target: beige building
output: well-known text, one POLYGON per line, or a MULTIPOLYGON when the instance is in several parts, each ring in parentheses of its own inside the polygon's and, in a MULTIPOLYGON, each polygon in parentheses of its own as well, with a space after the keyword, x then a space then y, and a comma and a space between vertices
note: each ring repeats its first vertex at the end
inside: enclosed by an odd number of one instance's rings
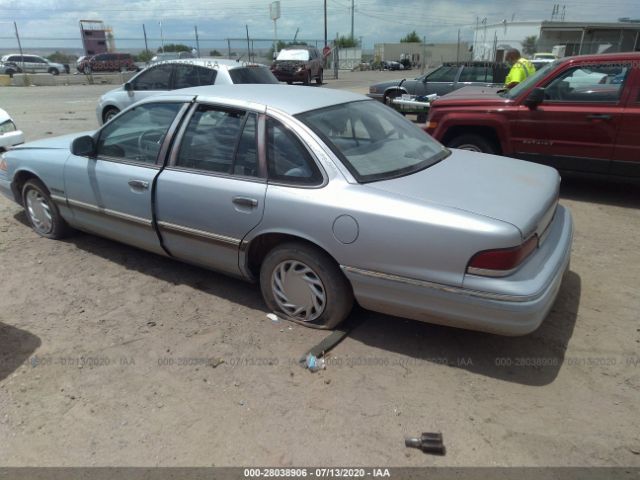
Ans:
POLYGON ((374 49, 374 59, 377 61, 399 61, 405 58, 411 60, 412 64, 422 66, 423 62, 427 67, 438 65, 444 62, 461 61, 470 60, 469 44, 465 42, 458 43, 437 44, 409 43, 389 43, 375 44, 374 49))

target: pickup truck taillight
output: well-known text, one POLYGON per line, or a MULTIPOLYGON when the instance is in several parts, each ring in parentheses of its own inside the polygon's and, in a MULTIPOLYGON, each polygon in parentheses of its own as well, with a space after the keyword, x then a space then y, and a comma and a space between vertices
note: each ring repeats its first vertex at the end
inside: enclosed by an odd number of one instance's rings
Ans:
POLYGON ((467 268, 467 273, 476 275, 487 276, 500 277, 508 275, 514 272, 522 263, 538 246, 538 236, 534 235, 517 247, 501 249, 487 250, 476 253, 471 259, 467 268))

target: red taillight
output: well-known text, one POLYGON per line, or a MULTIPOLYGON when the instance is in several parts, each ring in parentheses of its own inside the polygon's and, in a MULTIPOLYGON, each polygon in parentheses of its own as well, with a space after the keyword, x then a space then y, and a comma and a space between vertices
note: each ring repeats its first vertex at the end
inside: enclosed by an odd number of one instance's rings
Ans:
POLYGON ((504 276, 509 274, 521 264, 538 246, 538 236, 534 235, 521 245, 517 247, 503 249, 487 250, 479 252, 472 257, 468 265, 467 272, 472 274, 490 276, 504 276))

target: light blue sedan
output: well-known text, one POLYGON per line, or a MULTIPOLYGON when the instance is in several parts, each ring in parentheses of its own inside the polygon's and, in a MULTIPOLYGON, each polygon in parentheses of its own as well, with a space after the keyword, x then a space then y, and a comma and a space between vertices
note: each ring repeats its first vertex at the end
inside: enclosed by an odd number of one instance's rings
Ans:
POLYGON ((355 301, 371 310, 429 322, 508 335, 521 335, 535 330, 545 318, 556 297, 569 262, 573 227, 569 211, 558 204, 559 175, 549 167, 495 156, 447 149, 391 109, 364 96, 333 90, 279 85, 240 85, 186 89, 150 98, 129 108, 95 132, 30 142, 3 155, 0 164, 0 191, 24 207, 35 232, 54 240, 78 229, 259 283, 268 308, 294 321, 317 328, 333 328, 348 316, 355 301))

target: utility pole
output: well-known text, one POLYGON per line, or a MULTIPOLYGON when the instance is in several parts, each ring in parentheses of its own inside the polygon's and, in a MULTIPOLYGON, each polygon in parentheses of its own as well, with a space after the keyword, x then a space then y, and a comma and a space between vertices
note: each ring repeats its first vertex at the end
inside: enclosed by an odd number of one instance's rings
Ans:
POLYGON ((148 48, 147 37, 145 25, 143 23, 143 31, 145 46, 145 52, 148 52, 149 50, 148 48))
POLYGON ((457 36, 457 57, 456 62, 459 62, 460 60, 460 29, 458 29, 457 36))
POLYGON ((351 34, 350 38, 353 39, 354 39, 354 16, 355 4, 355 0, 352 0, 351 11, 351 34))
POLYGON ((197 56, 199 59, 200 55, 200 49, 198 31, 197 26, 198 25, 194 26, 195 32, 196 48, 197 52, 197 56))
POLYGON ((159 21, 160 33, 161 41, 161 45, 162 53, 165 53, 164 48, 164 41, 163 34, 162 23, 163 22, 159 21))
MULTIPOLYGON (((14 20, 14 25, 15 33, 19 48, 21 59, 21 66, 23 74, 25 72, 24 65, 24 59, 22 47, 17 26, 17 24, 14 20)), ((25 86, 26 86, 28 82, 26 74, 25 76, 24 74, 23 78, 25 86)))
POLYGON ((327 32, 327 0, 324 0, 324 41, 325 47, 328 43, 327 32))
POLYGON ((248 28, 248 24, 246 24, 246 30, 247 44, 247 48, 248 58, 250 59, 251 54, 250 45, 249 33, 248 28))

